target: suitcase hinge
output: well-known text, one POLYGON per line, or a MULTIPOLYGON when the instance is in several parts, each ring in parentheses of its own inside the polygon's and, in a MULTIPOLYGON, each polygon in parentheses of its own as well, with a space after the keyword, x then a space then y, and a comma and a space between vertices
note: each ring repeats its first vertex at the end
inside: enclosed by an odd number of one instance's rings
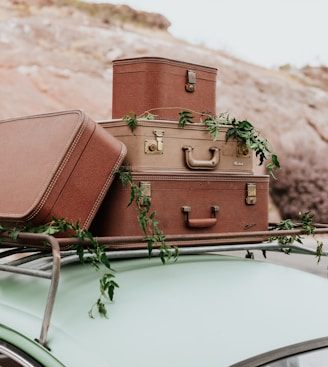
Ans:
POLYGON ((139 199, 139 205, 142 206, 147 206, 151 201, 151 182, 147 181, 140 181, 139 186, 141 190, 141 195, 139 199))
POLYGON ((153 130, 153 133, 155 137, 155 139, 146 139, 144 142, 144 150, 145 154, 163 154, 164 144, 163 138, 164 134, 164 130, 153 130))
POLYGON ((196 87, 196 72, 195 72, 191 70, 187 70, 187 82, 185 86, 186 91, 191 93, 195 91, 196 87))
POLYGON ((246 204, 251 205, 255 205, 256 203, 256 183, 247 183, 246 186, 246 204))

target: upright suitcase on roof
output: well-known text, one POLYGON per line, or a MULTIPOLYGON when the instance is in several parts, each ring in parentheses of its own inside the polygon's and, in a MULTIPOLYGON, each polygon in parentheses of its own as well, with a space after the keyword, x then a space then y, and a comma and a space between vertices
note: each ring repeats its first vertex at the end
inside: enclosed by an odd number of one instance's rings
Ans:
POLYGON ((113 61, 113 93, 112 116, 114 119, 121 118, 130 112, 134 112, 138 115, 149 110, 160 119, 178 120, 177 110, 172 107, 180 107, 183 109, 190 109, 200 113, 205 112, 214 116, 216 112, 216 89, 217 69, 212 67, 158 57, 141 57, 113 61))
POLYGON ((7 226, 23 226, 30 222, 37 225, 50 221, 52 217, 65 218, 72 222, 79 221, 81 228, 88 229, 114 177, 116 171, 120 166, 126 154, 126 149, 124 144, 107 132, 90 118, 81 110, 68 111, 30 116, 0 121, 0 146, 1 168, 0 193, 0 224, 7 226))

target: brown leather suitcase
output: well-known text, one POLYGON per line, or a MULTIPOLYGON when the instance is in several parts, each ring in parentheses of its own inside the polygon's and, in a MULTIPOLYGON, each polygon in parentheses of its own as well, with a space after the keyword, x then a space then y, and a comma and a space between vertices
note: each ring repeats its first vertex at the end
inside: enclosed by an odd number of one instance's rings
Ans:
POLYGON ((113 61, 113 91, 112 116, 114 119, 121 118, 130 112, 134 112, 138 115, 143 113, 148 110, 153 109, 152 113, 156 115, 158 119, 162 119, 177 120, 179 117, 177 111, 172 107, 178 107, 184 110, 189 109, 199 112, 205 112, 209 114, 215 115, 216 111, 216 89, 217 69, 215 68, 158 57, 141 57, 113 61))
MULTIPOLYGON (((194 235, 214 233, 219 233, 263 231, 268 229, 268 198, 269 176, 245 175, 229 175, 215 174, 207 175, 188 173, 179 174, 151 173, 134 172, 132 175, 134 183, 142 186, 144 194, 150 197, 151 203, 151 211, 156 211, 156 218, 159 222, 159 227, 165 235, 180 234, 190 234, 194 235)), ((91 228, 94 235, 101 236, 142 236, 143 234, 137 219, 138 214, 135 201, 132 205, 128 206, 130 198, 130 188, 121 184, 120 180, 115 180, 97 214, 91 228)))
POLYGON ((67 111, 30 116, 0 121, 0 145, 1 167, 0 194, 0 224, 7 226, 21 226, 31 222, 36 225, 50 221, 52 217, 65 218, 73 222, 79 221, 82 228, 89 227, 115 175, 115 171, 119 168, 126 154, 126 148, 122 142, 112 136, 80 110, 67 111))
POLYGON ((153 172, 202 172, 206 171, 206 175, 215 172, 226 173, 249 174, 253 174, 253 154, 247 147, 238 145, 236 140, 230 140, 226 143, 226 136, 227 126, 220 127, 219 140, 213 141, 213 136, 210 136, 204 124, 198 123, 188 124, 183 128, 179 127, 177 121, 160 120, 139 120, 137 128, 132 132, 128 126, 126 121, 118 120, 111 120, 99 122, 108 132, 119 139, 127 146, 128 150, 124 165, 128 166, 132 171, 153 172))

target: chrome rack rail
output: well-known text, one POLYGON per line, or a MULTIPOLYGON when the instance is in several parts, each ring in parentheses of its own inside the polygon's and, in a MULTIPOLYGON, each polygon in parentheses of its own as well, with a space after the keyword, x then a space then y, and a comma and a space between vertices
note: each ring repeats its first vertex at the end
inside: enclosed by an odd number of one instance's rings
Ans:
MULTIPOLYGON (((295 229, 291 230, 275 230, 244 232, 219 233, 203 234, 187 234, 169 235, 165 236, 167 245, 178 246, 180 253, 195 252, 215 252, 247 250, 251 249, 279 251, 283 248, 292 248, 297 252, 302 253, 315 254, 315 250, 294 244, 289 244, 285 246, 277 243, 270 242, 269 239, 275 237, 298 235, 308 235, 301 229, 295 229), (195 247, 199 250, 194 251, 195 247)), ((111 237, 94 237, 99 244, 106 246, 107 250, 114 254, 118 253, 125 257, 126 251, 131 250, 133 255, 137 254, 136 250, 144 250, 145 248, 148 257, 147 243, 142 236, 113 236, 111 237)), ((77 238, 57 238, 61 248, 70 248, 81 243, 77 238)), ((328 225, 322 225, 314 230, 314 235, 328 234, 328 225)), ((155 245, 153 252, 155 257, 158 253, 157 248, 160 247, 155 245)), ((87 245, 89 241, 83 242, 87 245)))
MULTIPOLYGON (((56 238, 52 236, 43 234, 21 232, 15 242, 5 233, 1 233, 0 254, 0 270, 25 275, 44 278, 51 280, 39 339, 36 340, 42 345, 46 347, 48 331, 59 282, 61 265, 78 261, 77 252, 71 248, 76 245, 82 245, 86 247, 91 243, 87 240, 83 242, 76 238, 56 238), (23 256, 5 263, 2 260, 17 254, 25 254, 23 256), (45 256, 50 261, 45 261, 33 268, 32 263, 45 256)), ((182 235, 166 235, 166 241, 168 245, 178 246, 180 255, 207 253, 211 252, 248 251, 258 250, 267 251, 280 251, 284 249, 292 249, 294 253, 317 255, 316 250, 297 244, 291 244, 281 245, 278 241, 270 242, 270 238, 274 237, 294 235, 306 235, 302 229, 292 230, 270 230, 266 231, 206 234, 182 235)), ((147 245, 142 236, 115 236, 111 237, 95 237, 98 243, 105 246, 108 258, 115 259, 145 257, 149 256, 147 245)), ((314 230, 314 235, 328 234, 328 224, 314 230)), ((159 256, 159 246, 155 245, 151 255, 159 256)), ((320 256, 328 256, 328 252, 323 252, 320 256)), ((86 259, 90 255, 86 249, 85 254, 86 259)))
POLYGON ((37 340, 41 345, 46 346, 47 336, 59 281, 60 271, 60 248, 57 239, 52 236, 43 234, 29 233, 20 233, 18 237, 18 244, 15 243, 16 248, 13 248, 13 244, 9 237, 6 233, 3 232, 1 245, 4 247, 6 245, 10 247, 6 250, 0 253, 0 258, 11 257, 12 255, 24 253, 32 253, 34 254, 10 261, 5 264, 0 264, 0 270, 20 274, 42 278, 50 279, 50 286, 41 329, 40 336, 37 340), (42 270, 25 267, 24 264, 28 263, 40 258, 42 256, 49 255, 50 248, 51 250, 52 258, 51 271, 42 270), (33 248, 33 245, 44 245, 44 243, 51 245, 47 252, 39 248, 33 248), (21 243, 30 244, 28 246, 21 243))

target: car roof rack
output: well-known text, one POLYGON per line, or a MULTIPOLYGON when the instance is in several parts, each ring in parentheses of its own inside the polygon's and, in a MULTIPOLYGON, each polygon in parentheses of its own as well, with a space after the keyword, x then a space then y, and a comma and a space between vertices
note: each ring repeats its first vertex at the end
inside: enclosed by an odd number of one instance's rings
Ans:
POLYGON ((60 249, 59 244, 56 238, 50 235, 34 233, 21 233, 18 235, 19 241, 16 248, 10 248, 13 245, 8 234, 2 233, 2 238, 0 248, 6 246, 6 241, 9 248, 6 250, 0 253, 0 258, 8 257, 12 258, 13 254, 23 253, 28 251, 29 253, 34 252, 34 244, 48 243, 50 245, 52 257, 51 270, 45 270, 32 268, 23 266, 23 265, 39 257, 46 252, 42 248, 39 252, 38 256, 33 255, 10 261, 4 264, 0 264, 0 270, 15 273, 27 275, 41 278, 50 279, 50 285, 44 313, 42 325, 39 339, 36 340, 45 347, 46 345, 47 335, 50 324, 50 321, 58 286, 60 273, 60 249))
MULTIPOLYGON (((78 261, 78 256, 73 247, 77 245, 85 246, 85 258, 91 256, 86 249, 91 242, 87 240, 82 241, 77 238, 57 238, 48 234, 20 232, 15 240, 6 232, 0 234, 0 271, 8 272, 49 279, 50 285, 41 328, 40 337, 35 340, 46 347, 48 331, 59 282, 61 265, 78 261)), ((285 236, 309 235, 301 229, 291 230, 273 230, 243 233, 245 232, 187 235, 172 235, 166 236, 166 241, 169 245, 178 246, 180 255, 220 252, 239 251, 244 250, 248 252, 256 250, 280 252, 284 249, 291 249, 294 253, 314 255, 318 255, 316 250, 294 243, 281 244, 278 240, 271 241, 270 239, 285 236)), ((109 259, 139 258, 149 256, 147 243, 142 236, 136 236, 118 237, 94 237, 100 245, 104 245, 109 259)), ((312 234, 328 234, 328 225, 318 225, 312 234)), ((159 256, 160 250, 155 244, 151 256, 159 256)), ((328 256, 328 252, 323 252, 320 256, 328 256)))

